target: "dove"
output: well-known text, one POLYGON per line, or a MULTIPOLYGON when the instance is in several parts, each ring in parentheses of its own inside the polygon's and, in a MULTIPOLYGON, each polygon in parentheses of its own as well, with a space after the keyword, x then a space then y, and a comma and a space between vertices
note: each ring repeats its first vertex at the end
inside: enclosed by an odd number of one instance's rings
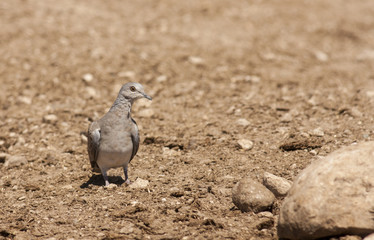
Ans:
POLYGON ((130 181, 128 177, 128 165, 137 153, 139 148, 139 134, 137 125, 135 121, 131 116, 131 109, 132 105, 137 99, 144 98, 151 100, 153 99, 145 93, 142 84, 131 82, 123 85, 120 90, 118 96, 109 110, 103 117, 98 120, 91 123, 88 130, 88 154, 92 169, 94 172, 101 173, 105 182, 105 186, 109 186, 107 171, 112 168, 122 167, 125 175, 125 183, 130 184, 130 181))

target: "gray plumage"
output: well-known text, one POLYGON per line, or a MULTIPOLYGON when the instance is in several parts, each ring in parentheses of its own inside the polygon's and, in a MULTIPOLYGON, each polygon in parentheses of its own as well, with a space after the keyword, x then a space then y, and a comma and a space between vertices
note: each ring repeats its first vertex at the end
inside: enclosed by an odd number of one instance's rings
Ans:
POLYGON ((133 103, 136 99, 145 98, 152 100, 152 98, 145 93, 142 85, 138 83, 128 83, 122 86, 117 98, 108 112, 100 119, 91 123, 88 130, 88 152, 91 165, 94 172, 101 172, 103 176, 106 186, 109 185, 107 174, 107 170, 111 168, 122 167, 124 171, 126 184, 129 182, 127 171, 129 162, 133 159, 137 152, 139 147, 139 137, 137 124, 131 117, 131 108, 133 103))

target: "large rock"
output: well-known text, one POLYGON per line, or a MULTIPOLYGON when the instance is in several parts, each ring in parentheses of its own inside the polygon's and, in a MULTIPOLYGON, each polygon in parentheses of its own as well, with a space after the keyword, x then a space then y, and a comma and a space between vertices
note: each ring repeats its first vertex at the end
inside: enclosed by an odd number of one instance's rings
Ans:
POLYGON ((232 194, 232 198, 233 202, 241 211, 246 212, 252 211, 256 213, 270 209, 271 209, 273 203, 276 197, 265 187, 261 184, 254 180, 248 177, 245 177, 234 186, 232 194))
POLYGON ((346 147, 337 151, 322 159, 316 160, 312 164, 302 171, 295 181, 281 207, 278 225, 278 235, 280 238, 297 239, 313 239, 337 235, 348 234, 364 236, 374 232, 374 142, 366 142, 357 145, 346 147))

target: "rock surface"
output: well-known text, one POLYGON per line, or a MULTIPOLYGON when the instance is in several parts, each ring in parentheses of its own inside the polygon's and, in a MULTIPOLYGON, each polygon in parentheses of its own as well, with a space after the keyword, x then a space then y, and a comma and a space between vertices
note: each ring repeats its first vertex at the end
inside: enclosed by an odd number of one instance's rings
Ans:
POLYGON ((275 196, 280 197, 286 196, 288 192, 292 185, 292 182, 291 182, 286 179, 272 174, 267 172, 265 172, 263 178, 263 183, 275 196))
POLYGON ((278 235, 280 238, 297 239, 313 239, 344 234, 360 235, 364 236, 374 232, 374 161, 374 142, 367 142, 343 148, 329 155, 325 158, 314 161, 312 164, 302 171, 295 181, 281 207, 278 226, 278 235))
POLYGON ((248 177, 245 177, 234 186, 232 194, 232 198, 233 202, 241 211, 246 212, 252 211, 256 213, 270 209, 271 209, 273 203, 275 199, 274 195, 265 187, 261 184, 254 180, 248 177))

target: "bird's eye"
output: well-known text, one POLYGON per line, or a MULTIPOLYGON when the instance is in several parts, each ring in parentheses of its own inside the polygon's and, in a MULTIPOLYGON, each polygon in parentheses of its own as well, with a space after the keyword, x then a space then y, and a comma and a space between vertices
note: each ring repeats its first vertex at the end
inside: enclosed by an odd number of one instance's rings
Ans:
POLYGON ((135 92, 136 90, 137 89, 133 86, 131 86, 130 89, 132 92, 135 92))

